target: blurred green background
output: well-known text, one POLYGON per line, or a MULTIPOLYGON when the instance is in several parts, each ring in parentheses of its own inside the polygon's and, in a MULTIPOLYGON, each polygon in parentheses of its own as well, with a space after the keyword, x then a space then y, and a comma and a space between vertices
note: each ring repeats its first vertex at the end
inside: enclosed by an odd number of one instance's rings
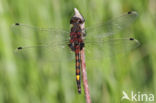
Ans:
MULTIPOLYGON (((36 50, 32 52, 25 55, 21 54, 21 55, 15 53, 14 51, 17 46, 19 38, 15 36, 15 33, 11 30, 11 25, 16 22, 21 22, 27 24, 33 25, 39 27, 49 27, 64 28, 69 30, 69 23, 70 17, 74 15, 73 8, 77 7, 86 19, 86 25, 91 25, 94 21, 107 20, 111 18, 119 16, 125 12, 133 10, 137 11, 139 15, 136 21, 132 26, 132 30, 134 35, 136 39, 140 41, 142 45, 138 48, 134 50, 127 56, 117 56, 110 59, 105 59, 105 56, 101 55, 102 59, 93 61, 86 59, 89 86, 91 97, 93 103, 111 103, 130 102, 128 101, 121 101, 122 91, 124 91, 130 95, 131 91, 145 93, 149 93, 156 94, 156 44, 156 0, 0 0, 0 103, 85 103, 85 96, 83 91, 81 95, 77 94, 77 89, 75 79, 75 66, 74 62, 67 62, 68 56, 65 51, 58 51, 58 53, 62 55, 54 54, 56 61, 44 59, 46 58, 54 58, 49 54, 53 54, 52 48, 47 55, 41 55, 40 50, 36 50)), ((36 33, 29 32, 25 32, 24 31, 25 35, 30 35, 36 41, 41 39, 35 35, 36 33)), ((94 52, 96 53, 96 47, 94 52)), ((25 39, 23 37, 23 42, 25 39)))

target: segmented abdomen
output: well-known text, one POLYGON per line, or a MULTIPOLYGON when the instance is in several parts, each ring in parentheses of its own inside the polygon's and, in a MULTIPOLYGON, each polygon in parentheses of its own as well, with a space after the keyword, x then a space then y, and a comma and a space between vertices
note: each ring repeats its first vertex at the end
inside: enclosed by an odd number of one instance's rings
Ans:
POLYGON ((76 48, 75 54, 76 64, 76 79, 78 91, 78 93, 81 93, 81 82, 80 71, 81 63, 80 52, 80 48, 76 48))

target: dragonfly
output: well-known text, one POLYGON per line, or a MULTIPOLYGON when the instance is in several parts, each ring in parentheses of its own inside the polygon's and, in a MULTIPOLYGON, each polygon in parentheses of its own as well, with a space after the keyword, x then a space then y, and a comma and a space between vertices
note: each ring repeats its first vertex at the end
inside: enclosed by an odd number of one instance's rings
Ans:
POLYGON ((48 35, 48 38, 42 38, 44 42, 44 44, 32 46, 19 46, 15 49, 18 51, 23 51, 31 48, 40 47, 52 47, 57 48, 66 47, 70 49, 71 51, 75 53, 75 62, 76 74, 76 78, 78 93, 81 93, 81 70, 80 72, 81 66, 81 50, 90 46, 91 44, 91 48, 93 46, 100 45, 101 48, 103 48, 110 43, 110 44, 114 44, 115 46, 119 46, 123 45, 129 50, 130 50, 139 46, 140 44, 140 42, 134 38, 130 37, 122 38, 110 38, 106 39, 106 37, 110 37, 114 35, 115 35, 119 34, 117 33, 125 29, 131 25, 136 19, 136 18, 138 15, 136 11, 131 11, 124 14, 116 18, 100 24, 95 26, 90 26, 92 27, 85 28, 85 20, 84 18, 76 8, 74 8, 74 12, 75 12, 74 16, 70 19, 71 28, 70 32, 63 30, 52 29, 44 28, 40 28, 33 26, 28 25, 19 23, 16 23, 12 26, 15 27, 17 30, 18 28, 23 29, 28 28, 38 32, 50 32, 50 38, 48 35), (62 39, 57 39, 62 36, 64 38, 62 39), (52 34, 56 34, 57 35, 52 35, 52 34), (52 40, 53 38, 53 42, 52 40))

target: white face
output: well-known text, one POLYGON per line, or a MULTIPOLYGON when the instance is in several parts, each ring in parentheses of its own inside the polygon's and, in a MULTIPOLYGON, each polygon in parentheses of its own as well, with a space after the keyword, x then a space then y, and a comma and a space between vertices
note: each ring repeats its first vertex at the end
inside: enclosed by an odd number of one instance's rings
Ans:
POLYGON ((77 8, 74 8, 75 15, 72 17, 76 17, 81 19, 82 21, 84 19, 82 15, 80 13, 77 8))

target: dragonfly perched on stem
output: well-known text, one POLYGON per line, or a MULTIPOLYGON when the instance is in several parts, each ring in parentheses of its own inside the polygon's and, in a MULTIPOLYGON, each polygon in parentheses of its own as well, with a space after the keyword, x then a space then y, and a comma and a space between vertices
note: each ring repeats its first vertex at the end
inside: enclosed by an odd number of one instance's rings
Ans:
MULTIPOLYGON (((128 12, 119 17, 116 18, 101 24, 89 28, 89 27, 85 29, 85 20, 83 17, 75 7, 74 12, 75 10, 75 15, 71 18, 70 23, 72 25, 71 30, 70 32, 62 30, 51 29, 41 28, 36 27, 24 24, 19 23, 15 23, 13 26, 13 28, 18 29, 25 30, 23 29, 28 29, 32 30, 38 34, 40 34, 37 32, 41 32, 41 34, 44 34, 44 32, 48 32, 50 33, 50 37, 49 35, 47 36, 45 35, 41 37, 43 38, 39 38, 39 40, 42 39, 41 41, 45 43, 42 44, 41 42, 41 45, 28 46, 21 46, 17 47, 16 51, 23 51, 31 48, 40 47, 45 47, 49 48, 50 47, 54 48, 58 48, 60 49, 66 47, 71 49, 71 51, 75 52, 76 68, 76 79, 77 83, 78 93, 81 93, 81 77, 80 73, 81 63, 81 49, 82 51, 84 47, 86 48, 91 46, 92 47, 91 50, 92 50, 94 46, 99 45, 101 49, 101 50, 111 44, 112 45, 116 47, 115 50, 117 49, 117 48, 121 50, 121 46, 123 46, 127 49, 125 50, 130 50, 139 46, 140 45, 139 41, 131 37, 119 38, 114 38, 116 39, 110 38, 106 39, 106 37, 115 35, 117 34, 128 27, 135 21, 138 14, 134 11, 128 12), (87 32, 88 35, 86 35, 86 30, 87 32)), ((31 34, 31 32, 26 32, 26 34, 31 34)), ((29 35, 25 35, 28 36, 29 39, 29 35)))

